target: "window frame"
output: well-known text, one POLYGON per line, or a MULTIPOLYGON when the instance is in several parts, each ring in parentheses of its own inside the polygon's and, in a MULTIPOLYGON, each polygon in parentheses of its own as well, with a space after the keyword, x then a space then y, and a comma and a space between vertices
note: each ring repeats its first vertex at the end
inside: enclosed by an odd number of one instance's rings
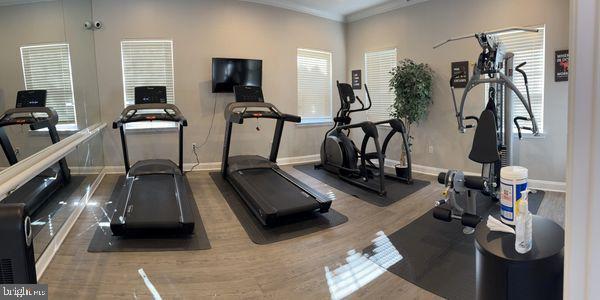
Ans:
POLYGON ((296 48, 296 68, 297 100, 297 111, 301 118, 301 122, 296 125, 303 126, 308 126, 331 125, 333 124, 333 52, 331 51, 315 49, 303 48, 296 48), (305 117, 301 116, 300 105, 300 100, 299 93, 300 95, 299 75, 298 77, 300 68, 298 68, 299 64, 300 53, 301 51, 310 52, 324 54, 328 55, 329 70, 328 87, 328 98, 329 114, 328 116, 310 117, 305 117))
MULTIPOLYGON (((167 99, 169 103, 175 104, 176 100, 175 95, 175 68, 174 45, 173 39, 124 39, 120 41, 122 81, 123 87, 123 100, 124 108, 131 104, 127 104, 127 86, 126 73, 125 58, 123 48, 124 43, 145 43, 168 42, 170 45, 171 75, 172 81, 172 97, 167 99)), ((129 130, 144 131, 167 129, 175 129, 179 126, 173 122, 159 121, 152 121, 150 122, 129 123, 125 125, 125 129, 129 130)))
MULTIPOLYGON (((25 89, 29 91, 31 83, 28 83, 26 72, 25 60, 23 55, 24 49, 48 47, 51 46, 66 46, 67 58, 68 71, 69 75, 69 80, 71 104, 73 108, 73 116, 72 114, 73 121, 65 122, 61 122, 60 114, 58 115, 59 119, 59 123, 55 126, 58 132, 73 132, 79 129, 78 123, 76 102, 75 95, 73 79, 73 71, 71 59, 70 44, 63 42, 56 42, 54 43, 49 43, 26 45, 19 47, 19 51, 21 63, 21 68, 23 77, 23 81, 25 89)), ((37 131, 48 131, 47 127, 37 131)), ((33 89, 39 89, 37 86, 33 89)), ((54 108, 49 106, 47 107, 54 108)))

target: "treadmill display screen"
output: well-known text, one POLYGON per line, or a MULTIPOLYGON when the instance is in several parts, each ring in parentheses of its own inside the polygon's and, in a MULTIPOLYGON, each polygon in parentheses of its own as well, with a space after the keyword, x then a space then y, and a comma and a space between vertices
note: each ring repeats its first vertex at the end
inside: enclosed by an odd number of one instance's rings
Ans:
POLYGON ((18 91, 17 95, 16 104, 15 108, 32 107, 45 107, 46 103, 47 90, 21 90, 23 91, 18 91))
POLYGON ((134 93, 135 95, 135 104, 159 103, 167 103, 167 92, 165 86, 142 86, 140 87, 135 87, 134 93))
POLYGON ((264 99, 261 87, 249 86, 234 86, 234 93, 236 102, 264 102, 264 99))

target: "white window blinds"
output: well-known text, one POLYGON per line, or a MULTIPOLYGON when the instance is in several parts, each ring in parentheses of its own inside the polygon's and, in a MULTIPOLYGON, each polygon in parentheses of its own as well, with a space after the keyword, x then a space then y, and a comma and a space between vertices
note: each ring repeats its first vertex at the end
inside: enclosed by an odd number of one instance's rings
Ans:
POLYGON ((366 76, 365 81, 368 87, 372 102, 372 107, 367 113, 368 120, 375 122, 388 119, 390 118, 390 107, 393 103, 394 99, 394 95, 391 90, 390 92, 389 83, 392 76, 390 73, 393 68, 397 66, 397 56, 396 49, 390 49, 388 50, 369 52, 365 53, 365 69, 366 76))
MULTIPOLYGON (((529 32, 513 32, 498 34, 497 37, 504 45, 505 51, 514 53, 514 67, 525 61, 527 63, 523 68, 527 75, 531 100, 532 110, 536 119, 540 132, 544 132, 544 81, 545 33, 544 27, 539 27, 539 32, 535 33, 529 32)), ((514 109, 514 116, 528 116, 527 112, 519 99, 513 93, 514 109)), ((516 86, 526 98, 526 91, 523 78, 520 73, 515 71, 513 79, 516 86)))
POLYGON ((298 113, 302 118, 302 123, 321 122, 331 121, 332 116, 331 112, 332 94, 332 79, 331 64, 332 54, 328 52, 304 49, 297 49, 297 56, 298 106, 298 113))
POLYGON ((24 46, 20 48, 25 87, 28 90, 38 89, 43 90, 47 90, 46 106, 55 109, 58 115, 60 124, 76 124, 76 113, 75 111, 69 45, 67 44, 49 44, 43 45, 24 46))
POLYGON ((166 86, 167 92, 167 103, 175 103, 174 92, 173 48, 173 42, 170 40, 130 40, 121 42, 122 67, 123 77, 124 98, 125 106, 134 104, 134 88, 140 86, 166 86))

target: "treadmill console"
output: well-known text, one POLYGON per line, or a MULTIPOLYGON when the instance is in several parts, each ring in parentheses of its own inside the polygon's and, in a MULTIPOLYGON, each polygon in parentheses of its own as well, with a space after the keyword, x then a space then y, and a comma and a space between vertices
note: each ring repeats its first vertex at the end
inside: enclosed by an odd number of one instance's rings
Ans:
POLYGON ((236 102, 264 102, 264 99, 261 87, 251 86, 243 86, 235 86, 234 89, 235 98, 236 102))
POLYGON ((161 103, 167 103, 167 92, 165 86, 141 86, 139 87, 135 87, 134 94, 135 100, 135 104, 161 103))
POLYGON ((18 91, 17 95, 16 104, 15 108, 34 107, 45 107, 46 103, 47 90, 21 90, 23 91, 18 91))

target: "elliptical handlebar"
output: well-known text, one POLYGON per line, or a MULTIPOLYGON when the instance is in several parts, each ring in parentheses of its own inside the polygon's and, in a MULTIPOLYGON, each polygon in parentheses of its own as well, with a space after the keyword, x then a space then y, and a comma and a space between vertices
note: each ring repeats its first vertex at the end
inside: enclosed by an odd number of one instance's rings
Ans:
POLYGON ((354 112, 365 111, 370 109, 372 105, 372 101, 370 96, 368 88, 366 82, 364 85, 367 97, 367 99, 369 102, 368 106, 366 108, 364 104, 358 96, 356 96, 356 98, 361 104, 361 109, 351 110, 348 112, 354 112))

